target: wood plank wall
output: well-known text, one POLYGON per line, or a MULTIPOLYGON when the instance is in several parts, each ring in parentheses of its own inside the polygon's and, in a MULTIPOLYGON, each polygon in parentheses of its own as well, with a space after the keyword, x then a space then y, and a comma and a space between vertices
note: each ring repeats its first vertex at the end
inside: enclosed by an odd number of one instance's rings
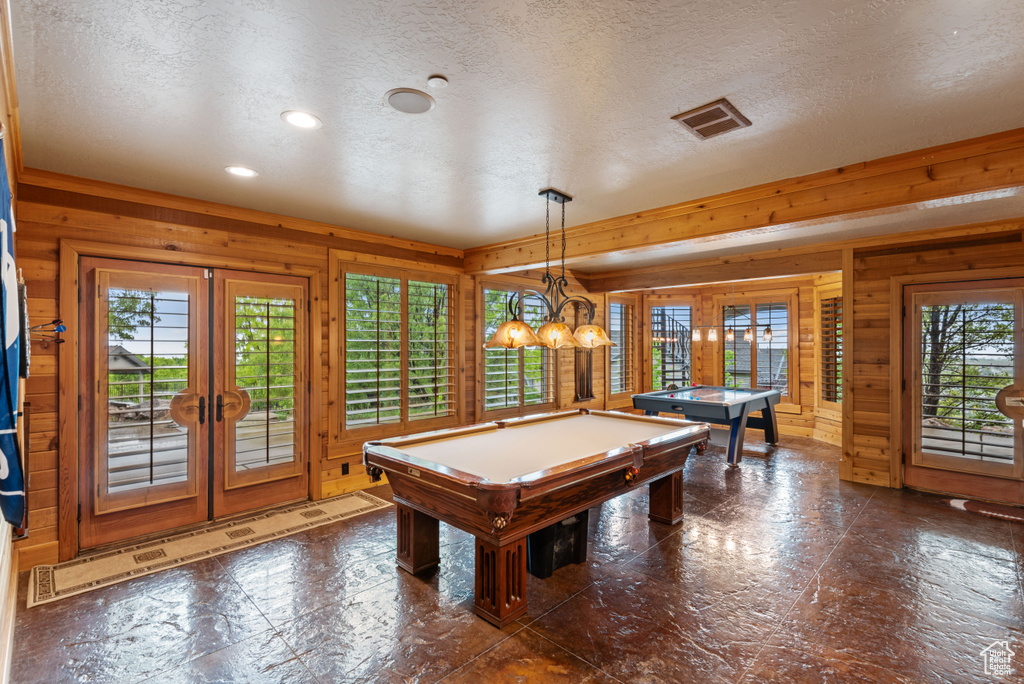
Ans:
MULTIPOLYGON (((274 217, 266 216, 267 223, 253 223, 254 213, 239 210, 239 218, 213 215, 225 212, 223 207, 187 202, 198 209, 207 205, 207 212, 146 203, 147 194, 97 183, 98 195, 78 192, 90 184, 74 178, 51 188, 45 174, 30 175, 38 184, 22 183, 16 210, 18 223, 17 246, 18 262, 27 282, 30 323, 36 325, 61 316, 59 260, 61 240, 120 248, 127 259, 145 249, 166 256, 167 263, 200 262, 212 267, 228 264, 273 272, 319 273, 320 291, 311 293, 322 328, 319 406, 328 406, 328 301, 331 279, 327 277, 329 248, 375 250, 378 255, 458 268, 461 260, 452 249, 421 250, 414 244, 389 239, 358 241, 349 232, 342 236, 332 235, 328 225, 320 232, 291 229, 273 223, 274 217), (287 235, 284 239, 275 238, 275 232, 287 235)), ((54 344, 33 342, 31 373, 28 383, 28 399, 33 405, 31 452, 28 456, 30 527, 30 537, 16 543, 22 569, 58 560, 59 514, 68 519, 68 511, 59 507, 59 432, 58 353, 70 351, 54 344)), ((321 490, 313 496, 329 495, 343 489, 331 480, 341 478, 337 463, 327 463, 326 439, 318 452, 323 465, 321 490)), ((352 467, 348 485, 368 483, 360 467, 352 467)), ((320 434, 327 434, 326 411, 321 411, 320 434)))
POLYGON ((999 232, 978 234, 965 232, 963 236, 899 246, 864 248, 853 251, 852 278, 853 301, 845 306, 855 346, 847 352, 849 390, 844 398, 852 404, 852 429, 848 430, 841 475, 843 479, 894 487, 902 486, 901 471, 900 408, 893 405, 900 395, 899 342, 902 338, 901 301, 902 285, 911 282, 977 280, 993 276, 1024 277, 1024 250, 1020 224, 1002 224, 999 232))
MULTIPOLYGON (((18 260, 28 282, 30 318, 33 325, 67 314, 61 302, 60 241, 118 249, 127 257, 146 249, 150 259, 178 263, 228 264, 259 271, 316 273, 320 286, 314 294, 321 324, 320 459, 314 466, 314 498, 367 486, 357 451, 328 450, 330 295, 336 285, 330 264, 330 250, 370 253, 376 257, 460 270, 458 251, 365 234, 325 225, 284 219, 254 212, 37 172, 23 173, 18 202, 18 260)), ((890 315, 892 278, 968 270, 974 276, 995 268, 1019 268, 1024 263, 1020 223, 1004 222, 930 232, 943 237, 937 242, 910 235, 890 236, 840 247, 844 254, 843 290, 852 301, 846 305, 847 331, 858 342, 847 352, 850 366, 842 429, 839 413, 816 406, 817 326, 816 296, 825 288, 837 289, 838 274, 760 280, 744 285, 749 294, 781 289, 793 292, 800 332, 794 343, 800 401, 779 417, 782 432, 835 442, 844 435, 843 479, 899 486, 897 454, 889 437, 895 413, 891 409, 890 342, 900 331, 890 315)), ((31 537, 16 543, 21 569, 57 560, 69 528, 74 528, 73 499, 61 499, 61 432, 58 355, 69 350, 33 342, 33 361, 27 395, 34 408, 29 458, 31 537)), ((461 421, 467 424, 477 419, 476 373, 480 320, 476 305, 477 278, 459 274, 461 421)), ((561 352, 557 405, 604 407, 606 351, 594 351, 594 400, 574 402, 572 352, 561 352)), ((712 319, 716 306, 733 293, 729 284, 652 291, 637 308, 639 315, 653 297, 686 296, 695 300, 701 324, 712 319)), ((707 383, 719 382, 714 354, 702 347, 694 355, 695 380, 707 383)), ((605 295, 589 293, 598 309, 598 324, 605 324, 605 295)))
MULTIPOLYGON (((35 325, 68 314, 61 300, 61 245, 64 240, 86 255, 91 248, 107 256, 113 250, 125 258, 241 268, 259 271, 316 274, 321 288, 311 295, 321 329, 319 413, 319 459, 312 465, 312 497, 325 497, 370 486, 361 464, 359 445, 340 439, 336 445, 329 438, 331 295, 340 285, 330 263, 333 249, 366 256, 374 262, 404 263, 409 268, 431 268, 450 272, 461 268, 459 251, 368 235, 299 221, 302 230, 279 225, 279 217, 62 176, 31 171, 26 174, 16 208, 19 223, 18 262, 27 280, 30 322, 35 325)), ((67 557, 68 527, 74 527, 77 486, 69 488, 66 500, 61 500, 61 478, 74 477, 61 469, 61 422, 75 418, 60 415, 59 355, 73 353, 69 345, 34 342, 27 399, 34 404, 29 459, 31 536, 15 544, 22 570, 67 557)), ((459 345, 462 351, 459 369, 461 423, 472 423, 477 419, 476 368, 478 359, 480 319, 476 307, 477 278, 458 274, 459 345)), ((562 352, 556 395, 559 407, 580 406, 604 408, 605 370, 604 350, 594 351, 594 400, 575 403, 571 352, 562 352)), ((591 295, 597 307, 597 324, 605 325, 604 297, 591 295)), ((526 273, 528 280, 507 275, 504 279, 537 288, 536 273, 526 273)), ((580 293, 580 285, 574 281, 568 290, 580 293)), ((72 424, 67 434, 78 434, 72 424)))

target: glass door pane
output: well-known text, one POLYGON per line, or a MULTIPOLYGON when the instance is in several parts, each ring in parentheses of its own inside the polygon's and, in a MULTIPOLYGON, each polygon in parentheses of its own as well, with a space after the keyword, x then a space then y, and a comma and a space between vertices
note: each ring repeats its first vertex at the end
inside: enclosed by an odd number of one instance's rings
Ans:
POLYGON ((757 388, 778 390, 784 396, 788 395, 788 350, 789 349, 787 302, 769 302, 756 304, 756 322, 754 343, 756 348, 757 388))
POLYGON ((928 465, 966 472, 1006 476, 1012 476, 1020 470, 1015 465, 1020 457, 1020 424, 997 409, 996 396, 1004 388, 1016 384, 1020 378, 1017 355, 1020 291, 1008 289, 980 292, 923 292, 914 296, 916 322, 915 339, 916 366, 914 376, 915 434, 914 465, 928 465))
POLYGON ((154 278, 145 274, 97 270, 100 340, 97 357, 100 400, 96 415, 104 418, 97 431, 97 512, 103 512, 190 496, 195 492, 196 448, 194 429, 198 415, 198 375, 191 351, 197 347, 193 314, 198 285, 194 278, 154 278))
POLYGON ((187 292, 127 289, 111 287, 107 293, 107 454, 107 490, 112 493, 152 486, 156 484, 182 482, 188 479, 187 428, 175 422, 170 415, 171 399, 189 385, 188 331, 189 297, 187 292))
POLYGON ((681 387, 689 385, 691 381, 691 306, 652 306, 650 310, 651 328, 651 361, 652 387, 656 390, 665 389, 671 386, 681 387))
POLYGON ((82 334, 79 351, 81 415, 79 494, 80 510, 79 547, 88 548, 206 520, 208 509, 207 447, 208 343, 208 283, 201 268, 84 257, 79 264, 83 295, 79 310, 82 334))
POLYGON ((239 471, 295 460, 296 452, 294 411, 297 391, 295 384, 295 300, 238 296, 234 298, 235 314, 235 379, 239 392, 248 395, 249 409, 235 424, 235 469, 239 471))
POLYGON ((751 387, 752 367, 752 356, 751 352, 753 336, 751 309, 749 305, 731 305, 723 307, 723 326, 727 329, 733 329, 733 340, 727 340, 725 334, 722 335, 724 380, 724 385, 728 387, 751 387))
MULTIPOLYGON (((224 489, 233 489, 296 476, 303 469, 306 413, 306 306, 304 289, 297 285, 232 278, 224 278, 222 306, 226 312, 223 358, 218 351, 216 374, 222 377, 215 389, 215 423, 223 431, 224 489)), ((274 501, 262 501, 262 506, 274 501)))

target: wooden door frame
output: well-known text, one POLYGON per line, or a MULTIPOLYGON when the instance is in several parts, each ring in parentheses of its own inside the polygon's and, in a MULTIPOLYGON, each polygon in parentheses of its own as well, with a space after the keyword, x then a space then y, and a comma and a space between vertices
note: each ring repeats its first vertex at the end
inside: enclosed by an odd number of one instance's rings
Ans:
MULTIPOLYGON (((78 507, 79 503, 79 428, 81 417, 79 406, 79 352, 81 336, 79 315, 80 257, 114 258, 207 268, 220 268, 250 272, 299 276, 309 278, 309 357, 311 361, 322 360, 322 298, 320 270, 312 267, 251 259, 127 246, 118 244, 61 239, 59 247, 59 316, 67 327, 64 337, 65 343, 58 346, 58 407, 59 415, 58 438, 58 561, 74 559, 79 550, 78 507)), ((320 479, 322 392, 318 387, 310 394, 308 438, 310 456, 309 490, 311 499, 318 500, 321 494, 320 479)), ((311 368, 311 377, 317 376, 311 368)))
MULTIPOLYGON (((79 361, 79 392, 81 397, 96 397, 82 402, 79 412, 79 442, 89 446, 79 464, 79 544, 85 531, 85 547, 92 548, 120 540, 123 535, 142 536, 154 533, 158 524, 168 524, 171 528, 198 523, 209 511, 207 470, 199 467, 207 430, 197 420, 187 427, 186 478, 183 483, 150 484, 148 488, 113 493, 109 491, 108 457, 109 417, 106 410, 109 387, 100 379, 108 379, 108 370, 104 368, 109 337, 102 323, 104 310, 109 310, 111 280, 116 280, 115 288, 147 290, 157 278, 160 288, 187 295, 188 305, 188 330, 185 343, 189 350, 208 348, 210 341, 206 322, 209 300, 203 289, 205 269, 179 265, 154 264, 87 257, 90 261, 84 280, 88 288, 79 305, 79 321, 90 327, 79 333, 80 353, 89 352, 89 358, 79 361)), ((185 385, 201 395, 206 382, 207 360, 202 354, 195 356, 189 351, 189 368, 185 385)))
MULTIPOLYGON (((920 274, 899 275, 890 277, 890 483, 890 487, 903 488, 904 432, 905 425, 902 383, 904 376, 904 363, 905 359, 903 334, 904 286, 922 284, 952 282, 965 282, 1024 277, 1024 270, 1020 267, 1003 267, 987 269, 935 272, 920 274)), ((853 316, 853 303, 851 299, 849 309, 850 313, 849 326, 844 319, 844 337, 848 329, 852 329, 855 322, 853 316)), ((844 410, 848 402, 853 414, 852 397, 848 396, 844 383, 844 410)), ((852 424, 849 431, 844 423, 844 436, 847 431, 852 432, 852 424)), ((847 305, 844 297, 844 317, 847 305)), ((844 368, 844 382, 848 376, 844 368)))
POLYGON ((620 408, 632 408, 631 394, 641 393, 642 383, 640 353, 641 337, 641 318, 642 296, 636 293, 610 293, 605 295, 604 310, 606 328, 611 329, 611 307, 613 303, 631 306, 632 310, 631 322, 632 331, 625 343, 632 346, 632 357, 631 362, 633 378, 633 386, 629 391, 612 396, 611 387, 611 355, 610 350, 605 353, 605 383, 604 410, 610 410, 620 408))

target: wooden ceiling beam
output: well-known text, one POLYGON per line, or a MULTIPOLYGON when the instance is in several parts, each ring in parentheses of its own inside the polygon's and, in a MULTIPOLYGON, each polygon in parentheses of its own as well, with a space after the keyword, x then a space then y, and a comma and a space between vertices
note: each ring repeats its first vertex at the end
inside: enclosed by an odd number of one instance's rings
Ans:
POLYGON ((578 274, 579 282, 590 292, 600 293, 669 288, 760 278, 772 278, 824 273, 841 270, 841 254, 844 249, 896 251, 927 246, 935 250, 949 240, 959 243, 989 240, 997 244, 1013 238, 1019 241, 1024 230, 1024 220, 1010 220, 926 230, 832 242, 825 246, 807 246, 712 258, 672 264, 592 274, 578 274))
MULTIPOLYGON (((693 239, 749 232, 755 238, 769 231, 795 227, 858 212, 904 211, 912 206, 928 207, 939 201, 974 201, 986 199, 985 193, 1013 188, 1024 190, 1024 128, 871 161, 796 178, 779 181, 716 196, 579 226, 566 230, 566 265, 611 252, 644 253, 693 239)), ((534 236, 465 250, 465 268, 469 274, 502 273, 537 267, 544 264, 544 236, 534 236)))
POLYGON ((581 282, 589 292, 615 292, 690 286, 710 283, 822 273, 842 270, 842 249, 823 251, 805 251, 791 254, 724 257, 683 263, 648 271, 631 274, 604 276, 598 274, 581 282))

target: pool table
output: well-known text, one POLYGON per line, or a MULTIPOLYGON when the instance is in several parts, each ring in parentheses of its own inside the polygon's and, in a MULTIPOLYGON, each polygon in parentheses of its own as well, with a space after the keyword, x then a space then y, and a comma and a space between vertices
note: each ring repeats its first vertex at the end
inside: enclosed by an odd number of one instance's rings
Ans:
POLYGON ((661 412, 683 414, 687 419, 731 426, 727 461, 730 466, 736 466, 741 462, 745 430, 748 425, 763 430, 766 443, 775 444, 778 438, 778 429, 774 406, 780 402, 780 391, 754 388, 733 388, 710 386, 693 386, 632 395, 634 408, 644 410, 646 415, 657 415, 661 412), (760 418, 748 414, 760 410, 760 418))
POLYGON ((649 484, 649 518, 660 523, 677 524, 682 518, 682 470, 691 447, 708 440, 709 426, 684 420, 580 409, 485 423, 466 427, 367 442, 363 448, 365 468, 374 482, 386 473, 395 497, 397 521, 397 565, 410 573, 419 573, 439 565, 439 520, 475 535, 475 613, 503 628, 526 612, 527 536, 642 485, 649 484))

